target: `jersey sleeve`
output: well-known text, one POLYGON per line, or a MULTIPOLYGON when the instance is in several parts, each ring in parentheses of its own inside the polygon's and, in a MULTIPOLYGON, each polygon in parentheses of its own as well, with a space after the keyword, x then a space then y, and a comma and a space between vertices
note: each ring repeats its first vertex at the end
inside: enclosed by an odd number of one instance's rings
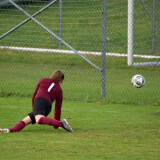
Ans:
POLYGON ((63 94, 61 89, 60 89, 57 95, 56 102, 55 101, 55 106, 54 119, 59 120, 60 122, 61 115, 61 111, 63 98, 63 94))

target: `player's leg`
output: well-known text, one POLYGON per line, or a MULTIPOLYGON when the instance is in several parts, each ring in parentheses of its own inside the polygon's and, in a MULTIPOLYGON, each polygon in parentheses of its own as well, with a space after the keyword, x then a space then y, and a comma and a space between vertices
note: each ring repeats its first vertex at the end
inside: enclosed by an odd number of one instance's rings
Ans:
POLYGON ((31 117, 29 115, 22 120, 25 124, 25 126, 30 124, 31 123, 32 123, 31 117))
POLYGON ((49 101, 43 98, 38 98, 34 100, 33 110, 35 117, 36 123, 39 124, 44 124, 53 126, 58 127, 62 126, 61 125, 61 122, 56 120, 49 117, 47 117, 51 111, 51 105, 49 101))
POLYGON ((45 99, 41 98, 36 98, 38 99, 35 99, 33 107, 33 111, 35 116, 35 119, 37 124, 42 124, 40 125, 44 124, 53 126, 55 128, 62 127, 68 131, 71 132, 72 130, 67 121, 65 120, 62 121, 62 122, 58 120, 48 117, 47 117, 51 111, 51 105, 49 101, 45 99))
POLYGON ((44 115, 36 115, 35 117, 37 125, 38 124, 44 124, 53 126, 57 127, 61 127, 61 122, 57 120, 53 119, 49 117, 45 117, 44 115))
POLYGON ((30 124, 32 122, 30 116, 29 115, 26 117, 21 121, 12 127, 10 128, 11 132, 18 132, 22 130, 25 126, 30 124))
POLYGON ((41 124, 45 124, 50 125, 56 127, 61 127, 68 131, 69 132, 73 132, 72 128, 70 126, 66 120, 67 119, 62 120, 62 122, 55 119, 49 118, 51 117, 46 117, 42 115, 37 115, 35 116, 36 122, 36 123, 41 124))
POLYGON ((36 123, 39 124, 44 124, 53 126, 55 129, 59 129, 57 128, 61 127, 68 131, 69 132, 73 132, 72 128, 71 128, 66 120, 67 119, 62 120, 62 122, 58 120, 50 118, 51 117, 45 117, 50 113, 50 109, 48 105, 48 107, 46 106, 42 108, 38 107, 39 109, 40 110, 35 110, 35 113, 33 113, 38 115, 35 116, 36 123), (37 114, 39 113, 40 113, 42 114, 37 114))
POLYGON ((16 132, 21 131, 24 127, 32 122, 30 116, 25 117, 22 121, 21 121, 17 123, 17 124, 10 128, 2 128, 4 129, 0 128, 0 132, 7 133, 12 132, 16 132))
POLYGON ((39 124, 39 120, 43 117, 46 117, 43 115, 36 115, 35 118, 37 124, 39 124))

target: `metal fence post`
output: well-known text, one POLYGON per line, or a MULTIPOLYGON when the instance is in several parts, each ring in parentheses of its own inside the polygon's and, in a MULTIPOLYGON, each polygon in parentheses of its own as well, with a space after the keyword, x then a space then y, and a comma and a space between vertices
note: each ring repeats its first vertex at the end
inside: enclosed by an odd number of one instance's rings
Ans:
MULTIPOLYGON (((62 0, 59 0, 59 37, 62 38, 62 0)), ((59 48, 63 47, 62 46, 62 43, 60 39, 59 41, 59 48)))
POLYGON ((153 0, 153 9, 152 14, 153 12, 152 19, 152 55, 156 54, 155 53, 155 12, 156 0, 153 0))
POLYGON ((106 0, 103 0, 102 5, 102 63, 101 78, 101 98, 104 99, 106 95, 106 0))

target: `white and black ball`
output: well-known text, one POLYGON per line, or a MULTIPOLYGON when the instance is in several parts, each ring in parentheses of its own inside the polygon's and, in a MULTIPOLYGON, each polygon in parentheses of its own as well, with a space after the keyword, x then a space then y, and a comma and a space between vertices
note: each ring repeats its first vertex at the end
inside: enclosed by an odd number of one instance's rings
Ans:
POLYGON ((144 86, 145 82, 145 80, 143 76, 141 75, 134 75, 131 80, 131 83, 134 87, 138 88, 142 88, 140 87, 144 86))

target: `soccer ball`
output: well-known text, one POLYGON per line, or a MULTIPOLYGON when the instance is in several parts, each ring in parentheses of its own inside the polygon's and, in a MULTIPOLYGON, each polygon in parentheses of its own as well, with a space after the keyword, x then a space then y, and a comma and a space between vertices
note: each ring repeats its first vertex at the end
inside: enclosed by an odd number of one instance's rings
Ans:
POLYGON ((135 87, 137 88, 141 88, 145 83, 145 80, 143 76, 141 75, 134 75, 131 80, 131 84, 135 87))

